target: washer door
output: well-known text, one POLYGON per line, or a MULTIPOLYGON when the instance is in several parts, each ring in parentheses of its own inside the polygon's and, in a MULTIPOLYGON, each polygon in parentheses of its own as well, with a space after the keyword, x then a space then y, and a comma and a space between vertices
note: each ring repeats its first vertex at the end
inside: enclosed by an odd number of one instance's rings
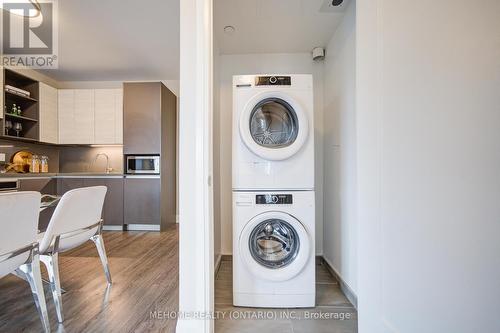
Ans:
POLYGON ((287 95, 281 92, 268 92, 257 95, 249 101, 241 115, 240 122, 240 134, 244 143, 252 152, 261 157, 268 160, 283 160, 289 158, 298 152, 305 142, 308 134, 308 122, 306 114, 299 104, 287 95))
POLYGON ((255 217, 247 223, 240 234, 239 245, 240 251, 243 261, 248 269, 256 276, 262 279, 274 281, 283 281, 288 280, 300 273, 307 263, 311 252, 311 241, 308 233, 303 224, 292 216, 282 212, 266 212, 255 217))

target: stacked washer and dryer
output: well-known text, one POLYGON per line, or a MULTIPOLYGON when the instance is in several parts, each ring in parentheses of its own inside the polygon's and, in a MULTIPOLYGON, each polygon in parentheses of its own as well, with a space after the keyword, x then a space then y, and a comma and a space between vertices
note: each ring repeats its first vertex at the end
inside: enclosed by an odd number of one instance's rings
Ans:
POLYGON ((244 75, 233 77, 233 221, 233 304, 237 306, 258 307, 315 307, 315 207, 314 174, 313 84, 311 75, 244 75))

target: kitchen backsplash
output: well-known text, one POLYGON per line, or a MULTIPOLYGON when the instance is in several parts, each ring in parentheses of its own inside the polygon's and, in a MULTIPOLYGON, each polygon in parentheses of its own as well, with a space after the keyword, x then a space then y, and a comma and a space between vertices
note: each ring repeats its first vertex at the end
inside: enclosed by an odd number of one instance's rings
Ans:
POLYGON ((9 163, 11 159, 12 155, 21 150, 27 150, 37 155, 46 155, 49 159, 49 173, 55 173, 59 172, 59 147, 55 146, 33 144, 14 141, 4 140, 0 140, 0 153, 6 153, 6 162, 9 163))
POLYGON ((109 157, 109 167, 113 169, 112 172, 123 173, 123 147, 119 146, 88 147, 76 146, 72 146, 70 147, 60 147, 59 164, 60 172, 95 172, 104 173, 106 170, 106 156, 100 156, 92 163, 98 154, 103 153, 109 157))
POLYGON ((99 156, 95 163, 92 163, 98 153, 103 153, 109 156, 109 166, 114 172, 123 173, 123 148, 120 146, 84 147, 86 146, 53 146, 49 145, 25 143, 21 142, 5 140, 0 140, 0 153, 6 153, 6 162, 9 162, 13 154, 21 150, 27 150, 37 155, 44 155, 49 157, 49 173, 91 172, 105 173, 106 168, 106 158, 103 156, 99 156))

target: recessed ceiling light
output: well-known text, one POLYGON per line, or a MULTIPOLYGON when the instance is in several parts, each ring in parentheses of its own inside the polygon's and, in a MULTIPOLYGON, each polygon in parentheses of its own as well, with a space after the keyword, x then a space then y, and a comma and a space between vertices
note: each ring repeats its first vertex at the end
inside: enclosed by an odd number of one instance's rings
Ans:
POLYGON ((230 25, 226 26, 224 28, 224 33, 229 34, 233 34, 235 31, 235 27, 230 25))

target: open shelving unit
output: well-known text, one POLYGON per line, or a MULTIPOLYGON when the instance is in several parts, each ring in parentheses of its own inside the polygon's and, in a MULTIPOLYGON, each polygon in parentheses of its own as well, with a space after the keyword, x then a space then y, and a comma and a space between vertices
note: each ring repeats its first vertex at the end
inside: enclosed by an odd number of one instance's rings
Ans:
POLYGON ((4 117, 0 121, 0 137, 11 140, 30 141, 39 141, 39 82, 12 70, 4 69, 2 75, 4 75, 4 84, 1 88, 4 95, 4 117), (29 92, 30 96, 25 96, 14 92, 6 91, 5 88, 6 84, 29 92), (20 116, 12 113, 12 109, 14 104, 20 107, 22 112, 20 116), (22 129, 18 135, 14 129, 15 123, 21 123, 22 129), (12 123, 12 129, 6 129, 6 122, 12 123))

